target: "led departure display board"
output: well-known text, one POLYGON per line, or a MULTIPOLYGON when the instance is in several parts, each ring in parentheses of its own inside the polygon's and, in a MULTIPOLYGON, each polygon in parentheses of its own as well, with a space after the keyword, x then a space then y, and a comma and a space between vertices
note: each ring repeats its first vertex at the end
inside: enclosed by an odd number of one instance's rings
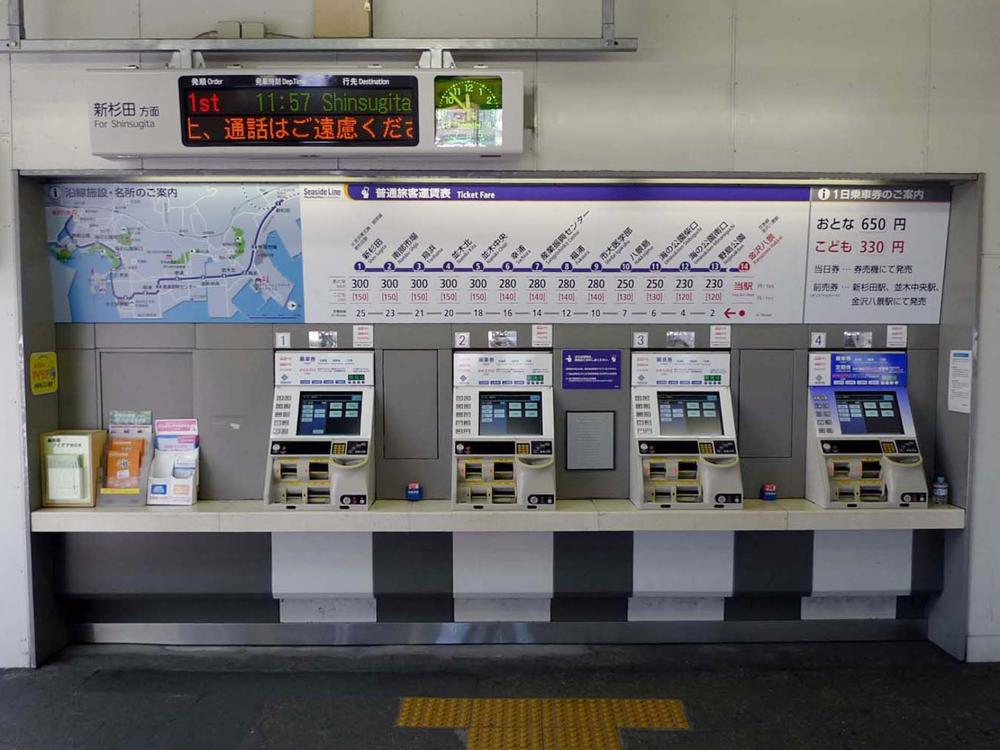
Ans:
POLYGON ((418 85, 416 76, 370 74, 366 72, 341 75, 314 74, 282 75, 215 75, 181 76, 179 82, 182 142, 185 147, 253 146, 412 147, 419 144, 418 111, 418 85))

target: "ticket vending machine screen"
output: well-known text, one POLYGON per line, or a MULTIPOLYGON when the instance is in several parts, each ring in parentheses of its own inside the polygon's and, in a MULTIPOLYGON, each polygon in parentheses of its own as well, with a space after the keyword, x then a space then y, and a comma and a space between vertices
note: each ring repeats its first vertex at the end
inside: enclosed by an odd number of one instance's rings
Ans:
POLYGON ((359 435, 361 431, 361 413, 363 396, 361 392, 328 392, 302 392, 300 396, 297 433, 301 436, 359 435))
POLYGON ((900 435, 904 433, 899 407, 895 393, 890 391, 835 391, 837 410, 837 416, 842 435, 853 435, 876 434, 883 435, 900 435))
POLYGON ((719 392, 693 392, 659 391, 657 395, 660 430, 662 436, 685 436, 689 435, 714 436, 723 435, 719 392))
POLYGON ((542 412, 542 392, 494 392, 479 393, 479 436, 524 435, 541 435, 543 431, 542 412))

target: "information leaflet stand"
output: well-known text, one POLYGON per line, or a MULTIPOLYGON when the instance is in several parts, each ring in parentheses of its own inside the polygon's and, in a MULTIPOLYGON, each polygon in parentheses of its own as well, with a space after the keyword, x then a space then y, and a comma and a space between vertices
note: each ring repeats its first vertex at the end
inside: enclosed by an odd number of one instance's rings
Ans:
POLYGON ((458 352, 454 353, 452 500, 454 509, 555 509, 555 481, 552 352, 491 351, 487 352, 458 352))
POLYGON ((730 352, 641 351, 632 352, 630 479, 630 498, 639 509, 738 509, 743 507, 743 490, 730 389, 730 352))
POLYGON ((374 406, 374 356, 372 352, 345 352, 321 350, 299 351, 275 351, 275 385, 264 499, 270 507, 293 509, 318 509, 367 510, 374 501, 372 434, 374 406))
POLYGON ((907 392, 907 354, 900 352, 843 351, 810 353, 809 390, 810 443, 807 461, 806 495, 810 501, 827 508, 890 507, 926 507, 928 499, 926 479, 907 392))

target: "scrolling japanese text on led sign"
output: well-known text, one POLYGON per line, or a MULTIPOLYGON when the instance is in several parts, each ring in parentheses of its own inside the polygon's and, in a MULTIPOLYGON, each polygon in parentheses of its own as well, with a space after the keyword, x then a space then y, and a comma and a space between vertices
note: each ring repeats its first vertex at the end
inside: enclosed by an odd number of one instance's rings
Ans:
POLYGON ((350 75, 305 74, 293 76, 271 75, 260 76, 242 75, 181 76, 178 83, 180 96, 182 143, 186 147, 213 146, 294 146, 299 145, 340 147, 363 146, 416 146, 419 142, 417 106, 417 80, 415 76, 354 74, 350 75))

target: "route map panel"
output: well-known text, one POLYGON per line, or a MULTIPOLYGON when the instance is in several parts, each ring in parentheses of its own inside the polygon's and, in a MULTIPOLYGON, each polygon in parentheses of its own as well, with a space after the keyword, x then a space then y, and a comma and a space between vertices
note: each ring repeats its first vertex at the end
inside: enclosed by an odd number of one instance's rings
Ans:
POLYGON ((206 322, 271 323, 303 321, 302 252, 298 185, 166 183, 51 183, 46 190, 47 247, 51 269, 55 322, 206 322))

